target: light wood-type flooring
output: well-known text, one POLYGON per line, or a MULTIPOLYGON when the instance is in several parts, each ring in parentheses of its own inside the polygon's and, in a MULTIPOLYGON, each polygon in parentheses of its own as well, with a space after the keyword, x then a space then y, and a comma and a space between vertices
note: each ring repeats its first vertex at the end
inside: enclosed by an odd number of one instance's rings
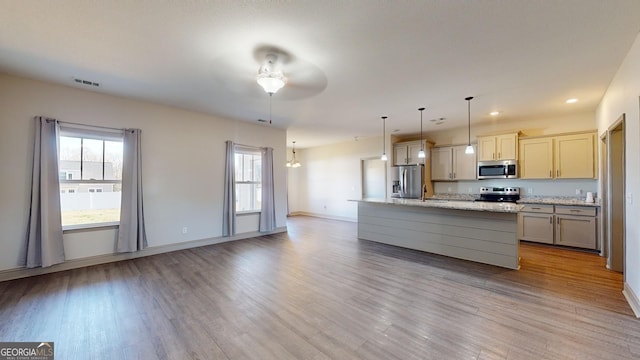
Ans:
POLYGON ((266 236, 0 283, 0 341, 55 341, 56 360, 67 359, 452 359, 640 359, 640 325, 622 296, 622 275, 605 270, 603 259, 593 254, 522 244, 522 269, 514 271, 356 239, 356 223, 301 217, 289 218, 288 233, 266 236))

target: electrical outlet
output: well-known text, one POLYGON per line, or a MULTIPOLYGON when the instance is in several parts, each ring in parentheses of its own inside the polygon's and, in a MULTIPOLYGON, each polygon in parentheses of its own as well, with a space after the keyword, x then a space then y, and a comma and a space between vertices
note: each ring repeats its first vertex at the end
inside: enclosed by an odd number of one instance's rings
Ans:
POLYGON ((580 189, 576 189, 575 192, 576 195, 580 195, 582 194, 582 190, 580 189))
POLYGON ((473 192, 473 188, 471 187, 468 188, 468 193, 472 193, 473 192))
POLYGON ((188 230, 188 229, 187 227, 183 227, 182 230, 182 234, 187 234, 188 230))
POLYGON ((448 187, 447 190, 448 193, 451 193, 452 192, 452 188, 450 187, 448 187))
POLYGON ((531 188, 527 188, 527 194, 532 194, 533 193, 533 189, 531 188))

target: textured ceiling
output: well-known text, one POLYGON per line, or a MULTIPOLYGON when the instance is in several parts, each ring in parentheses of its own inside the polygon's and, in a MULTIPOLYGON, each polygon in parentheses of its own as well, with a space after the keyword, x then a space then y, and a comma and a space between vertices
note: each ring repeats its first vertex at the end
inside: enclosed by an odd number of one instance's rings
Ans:
POLYGON ((290 82, 273 97, 272 126, 286 128, 288 141, 296 140, 300 148, 381 134, 381 115, 389 115, 387 129, 399 129, 402 134, 419 131, 418 107, 425 106, 425 131, 466 126, 466 96, 476 96, 472 103, 472 124, 489 120, 489 111, 501 110, 500 121, 593 112, 640 29, 640 0, 457 1, 218 1, 68 1, 0 0, 0 71, 78 87, 74 77, 99 82, 100 88, 88 87, 94 91, 148 100, 253 123, 269 117, 269 98, 254 81, 263 48, 276 47, 289 55, 284 71, 290 82), (570 106, 563 101, 573 96, 581 101, 570 106), (437 125, 427 120, 446 117, 444 124, 437 125))

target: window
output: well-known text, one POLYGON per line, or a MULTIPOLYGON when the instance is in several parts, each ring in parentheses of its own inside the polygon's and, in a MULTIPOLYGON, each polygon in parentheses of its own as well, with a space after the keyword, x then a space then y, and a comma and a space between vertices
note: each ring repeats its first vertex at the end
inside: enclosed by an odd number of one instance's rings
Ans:
POLYGON ((122 135, 113 133, 71 128, 61 128, 61 133, 59 145, 59 168, 62 226, 119 222, 120 218, 121 185, 122 173, 123 146, 122 135))
POLYGON ((251 212, 260 211, 261 207, 261 188, 262 158, 259 150, 239 149, 238 146, 235 150, 235 170, 236 212, 251 212))

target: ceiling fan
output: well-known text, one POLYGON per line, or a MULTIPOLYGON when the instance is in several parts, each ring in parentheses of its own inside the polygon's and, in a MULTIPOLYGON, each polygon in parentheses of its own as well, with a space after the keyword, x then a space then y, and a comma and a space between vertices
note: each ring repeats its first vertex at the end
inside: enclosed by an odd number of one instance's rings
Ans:
POLYGON ((256 98, 262 98, 270 92, 258 85, 258 80, 262 78, 267 82, 280 79, 284 82, 283 87, 274 91, 277 100, 298 100, 312 97, 321 93, 327 86, 327 79, 323 71, 315 65, 298 57, 294 56, 279 47, 263 45, 255 47, 251 54, 229 54, 215 60, 212 68, 213 74, 227 90, 240 95, 256 98))

